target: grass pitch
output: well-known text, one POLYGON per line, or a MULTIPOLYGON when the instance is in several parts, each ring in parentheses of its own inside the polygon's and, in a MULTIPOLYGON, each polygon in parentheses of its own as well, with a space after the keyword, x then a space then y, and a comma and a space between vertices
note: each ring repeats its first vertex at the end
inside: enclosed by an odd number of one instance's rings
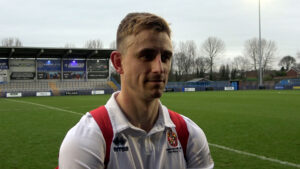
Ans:
MULTIPOLYGON (((250 156, 218 148, 212 145, 210 147, 215 164, 215 169, 278 169, 299 168, 300 146, 300 91, 274 91, 225 91, 203 92, 179 93, 165 93, 161 100, 169 108, 182 114, 190 118, 195 122, 203 129, 207 136, 209 143, 215 144, 273 159, 291 163, 299 165, 295 167, 250 156)), ((67 131, 78 122, 82 114, 99 106, 105 104, 110 95, 101 95, 97 96, 72 96, 50 97, 36 97, 14 98, 10 99, 0 98, 0 169, 40 169, 49 168, 54 169, 57 165, 57 160, 59 147, 67 131)))

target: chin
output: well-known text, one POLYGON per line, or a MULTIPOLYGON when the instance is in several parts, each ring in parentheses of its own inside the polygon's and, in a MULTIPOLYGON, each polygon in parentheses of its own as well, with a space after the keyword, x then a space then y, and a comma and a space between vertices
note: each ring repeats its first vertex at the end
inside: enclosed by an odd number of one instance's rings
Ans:
POLYGON ((145 93, 145 97, 149 98, 150 99, 160 99, 158 98, 162 97, 164 87, 163 87, 160 85, 153 87, 151 89, 147 88, 149 89, 146 89, 145 93))
POLYGON ((162 96, 162 92, 158 92, 153 94, 153 98, 160 98, 162 96))
POLYGON ((162 96, 163 92, 162 90, 157 90, 151 93, 151 97, 155 99, 158 98, 160 98, 162 96))

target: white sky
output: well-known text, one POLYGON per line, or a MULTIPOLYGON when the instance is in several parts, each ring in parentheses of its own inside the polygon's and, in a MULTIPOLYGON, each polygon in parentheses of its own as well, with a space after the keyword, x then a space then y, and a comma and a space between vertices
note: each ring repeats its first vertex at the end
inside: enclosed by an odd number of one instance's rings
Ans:
MULTIPOLYGON (((189 40, 194 40, 199 48, 207 37, 212 36, 220 38, 226 43, 226 50, 223 57, 228 61, 234 57, 243 54, 244 46, 245 41, 254 37, 258 37, 258 0, 152 0, 85 0, 0 0, 0 40, 7 37, 17 37, 22 41, 24 46, 41 47, 63 47, 67 43, 75 44, 76 47, 82 47, 87 40, 94 39, 101 39, 107 49, 110 43, 114 40, 118 24, 125 15, 130 12, 140 12, 144 11, 154 13, 163 17, 171 24, 172 34, 173 41, 177 42, 189 40)), ((275 41, 278 47, 277 58, 278 60, 287 54, 296 57, 296 53, 300 51, 300 0, 261 0, 262 38, 275 41)))

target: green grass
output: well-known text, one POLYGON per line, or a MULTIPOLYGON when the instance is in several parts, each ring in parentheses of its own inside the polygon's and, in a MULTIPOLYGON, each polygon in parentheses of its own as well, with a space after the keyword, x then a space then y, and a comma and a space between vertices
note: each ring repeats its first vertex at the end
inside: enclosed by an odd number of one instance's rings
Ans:
MULTIPOLYGON (((214 91, 210 92, 176 93, 165 93, 161 101, 169 108, 185 115, 193 120, 203 129, 207 136, 209 142, 220 145, 247 152, 297 164, 299 164, 300 150, 300 91, 219 91, 221 92, 214 91)), ((79 121, 80 115, 52 109, 36 105, 18 102, 12 100, 35 103, 51 106, 83 114, 88 111, 106 103, 110 95, 102 95, 100 96, 73 96, 51 97, 34 97, 16 98, 10 99, 0 98, 0 169, 30 169, 53 168, 57 165, 57 159, 59 147, 67 131, 79 121)), ((215 168, 219 169, 223 168, 238 169, 285 169, 293 167, 280 164, 236 153, 210 146, 213 158, 215 162, 215 168)))

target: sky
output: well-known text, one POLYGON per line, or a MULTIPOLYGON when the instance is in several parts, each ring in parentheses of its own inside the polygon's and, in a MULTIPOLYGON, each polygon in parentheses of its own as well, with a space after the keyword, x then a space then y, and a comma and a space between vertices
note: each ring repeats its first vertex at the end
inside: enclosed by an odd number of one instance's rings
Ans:
MULTIPOLYGON (((38 47, 64 47, 67 43, 75 45, 77 47, 83 47, 86 41, 93 39, 100 39, 103 43, 105 48, 109 48, 111 42, 115 40, 117 28, 121 20, 130 12, 150 12, 161 16, 167 20, 172 30, 172 39, 176 44, 189 40, 193 40, 199 48, 208 37, 213 36, 223 40, 225 43, 226 49, 222 56, 222 62, 229 62, 235 57, 243 54, 245 41, 259 36, 258 15, 258 0, 153 0, 149 1, 139 0, 72 0, 0 0, 0 40, 9 37, 17 37, 22 41, 23 46, 38 47)), ((278 49, 276 55, 276 60, 280 60, 283 56, 290 55, 296 58, 296 53, 300 51, 300 0, 261 0, 261 32, 262 38, 274 41, 277 45, 278 49)))

